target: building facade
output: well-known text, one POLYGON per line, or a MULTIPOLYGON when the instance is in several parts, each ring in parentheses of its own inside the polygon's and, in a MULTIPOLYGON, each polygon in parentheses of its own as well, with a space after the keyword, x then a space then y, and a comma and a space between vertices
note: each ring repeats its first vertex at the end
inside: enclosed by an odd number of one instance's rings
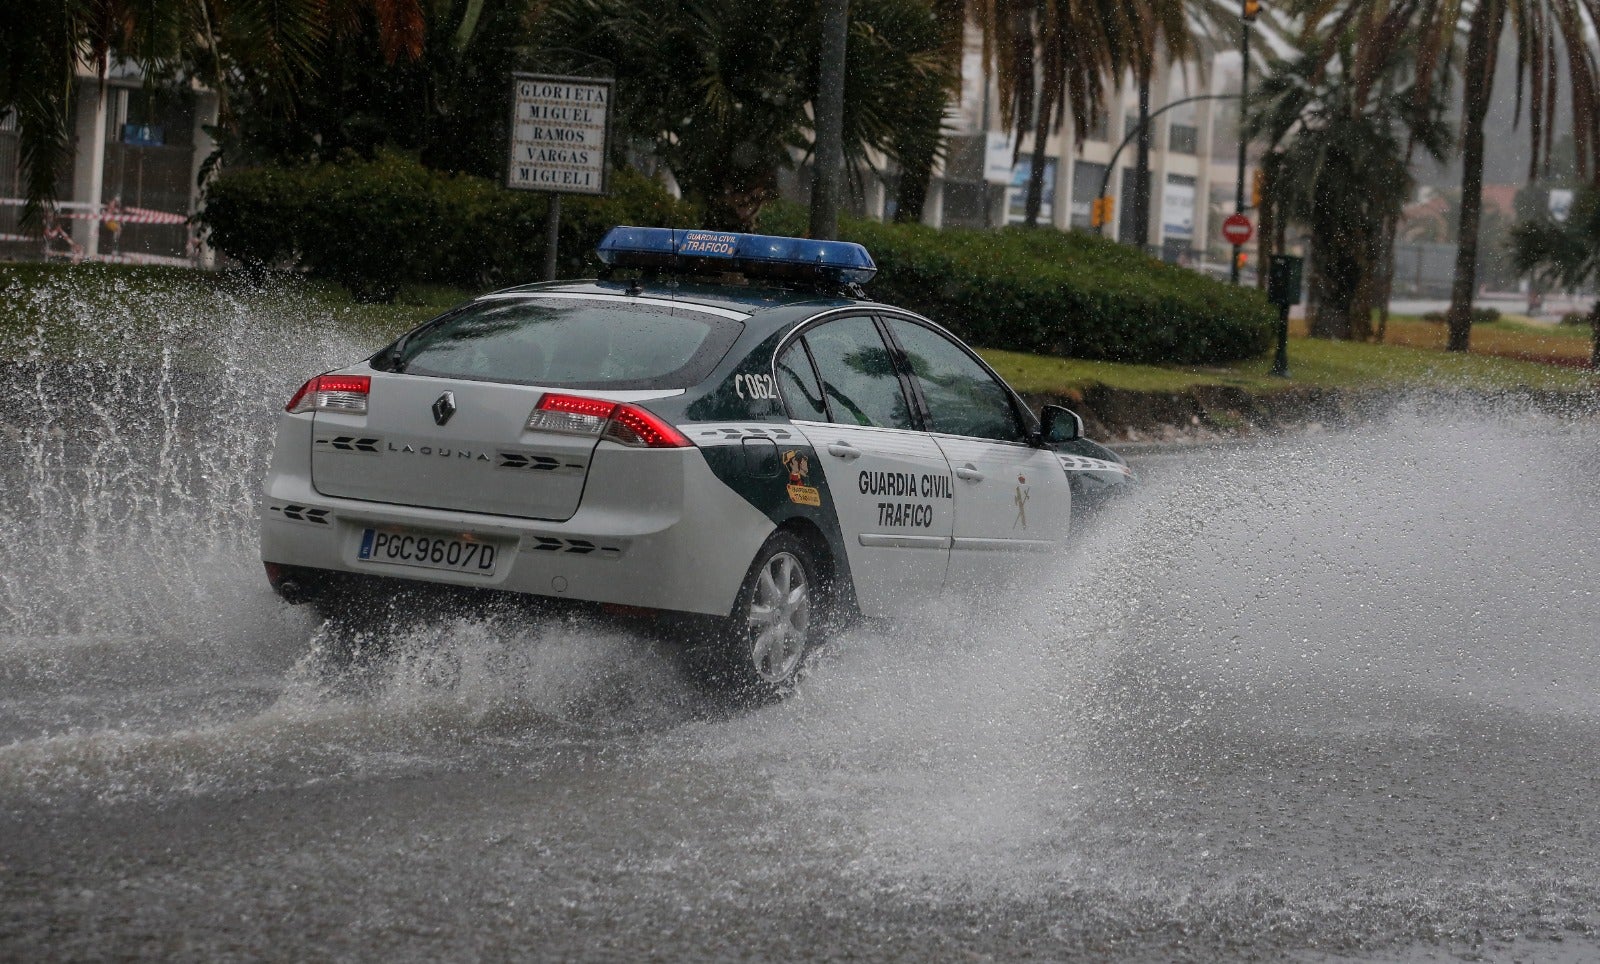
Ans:
POLYGON ((133 263, 192 264, 209 261, 209 253, 200 245, 188 220, 200 204, 199 178, 203 163, 216 146, 209 132, 217 120, 216 94, 196 88, 155 87, 127 65, 112 64, 104 78, 85 66, 75 80, 72 161, 56 183, 57 203, 42 225, 26 232, 19 225, 26 193, 14 116, 0 124, 0 257, 91 260, 133 263))
MULTIPOLYGON (((1238 173, 1238 119, 1239 59, 1225 53, 1203 62, 1161 68, 1151 88, 1150 189, 1147 235, 1150 253, 1171 261, 1226 275, 1232 251, 1219 235, 1221 220, 1233 212, 1238 173)), ((1033 150, 1031 135, 1014 145, 1000 109, 997 80, 982 70, 981 38, 969 31, 960 96, 947 114, 948 148, 931 181, 922 221, 934 227, 991 228, 1023 222, 1033 150)), ((1070 120, 1046 142, 1046 169, 1039 223, 1061 230, 1092 231, 1129 244, 1135 238, 1138 90, 1130 76, 1110 94, 1099 124, 1079 137, 1070 120), (1091 224, 1091 202, 1103 192, 1115 199, 1112 223, 1098 228, 1091 224)), ((897 179, 892 169, 880 177, 862 170, 854 180, 853 214, 888 220, 894 216, 897 179)), ((808 197, 811 170, 805 165, 782 179, 783 195, 803 201, 808 197)), ((1247 186, 1254 173, 1254 148, 1245 173, 1247 186)))

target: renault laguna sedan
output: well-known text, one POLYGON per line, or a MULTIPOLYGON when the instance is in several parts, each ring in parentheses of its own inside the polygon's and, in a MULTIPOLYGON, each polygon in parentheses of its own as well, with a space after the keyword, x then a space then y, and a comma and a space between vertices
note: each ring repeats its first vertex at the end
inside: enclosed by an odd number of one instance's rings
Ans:
POLYGON ((865 298, 860 288, 877 271, 867 250, 856 244, 714 232, 623 227, 611 230, 596 251, 607 271, 598 281, 525 286, 481 296, 417 328, 359 363, 308 379, 282 413, 261 511, 261 550, 269 581, 284 598, 302 602, 342 579, 413 580, 712 617, 723 679, 737 689, 778 694, 793 684, 807 654, 842 616, 890 614, 949 587, 983 585, 1064 542, 1073 509, 1073 474, 1105 486, 1132 480, 1122 460, 1074 454, 1083 423, 1067 409, 1047 405, 1038 418, 972 349, 925 317, 865 298))

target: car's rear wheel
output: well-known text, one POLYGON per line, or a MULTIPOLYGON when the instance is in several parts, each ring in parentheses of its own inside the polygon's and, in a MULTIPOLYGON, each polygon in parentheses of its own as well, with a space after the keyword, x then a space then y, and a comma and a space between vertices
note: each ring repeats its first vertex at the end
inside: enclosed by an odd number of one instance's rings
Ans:
POLYGON ((789 532, 778 532, 766 541, 752 564, 726 628, 721 679, 734 693, 761 698, 781 697, 791 691, 804 669, 806 658, 820 640, 827 609, 827 589, 817 554, 804 540, 789 532))

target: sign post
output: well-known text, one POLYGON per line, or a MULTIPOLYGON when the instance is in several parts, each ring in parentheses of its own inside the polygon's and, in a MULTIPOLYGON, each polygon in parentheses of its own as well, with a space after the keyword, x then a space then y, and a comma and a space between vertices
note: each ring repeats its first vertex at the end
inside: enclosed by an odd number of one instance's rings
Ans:
POLYGON ((544 278, 552 281, 556 278, 561 194, 607 194, 610 117, 613 83, 612 79, 512 73, 513 110, 506 184, 508 188, 548 192, 549 198, 544 278))
POLYGON ((1290 307, 1300 301, 1304 260, 1300 257, 1280 254, 1271 256, 1268 275, 1267 294, 1268 300, 1279 308, 1278 341, 1273 366, 1269 374, 1276 377, 1289 377, 1287 354, 1287 333, 1290 307))

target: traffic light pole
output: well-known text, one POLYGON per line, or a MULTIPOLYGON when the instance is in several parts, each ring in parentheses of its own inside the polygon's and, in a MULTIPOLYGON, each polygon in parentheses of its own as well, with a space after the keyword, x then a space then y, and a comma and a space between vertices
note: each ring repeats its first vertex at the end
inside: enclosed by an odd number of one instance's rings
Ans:
MULTIPOLYGON (((1253 18, 1250 14, 1250 0, 1244 0, 1246 15, 1240 18, 1242 61, 1239 128, 1238 167, 1236 183, 1236 214, 1245 211, 1245 174, 1247 162, 1247 142, 1245 116, 1248 105, 1250 58, 1250 24, 1253 18)), ((1232 252, 1230 278, 1232 285, 1240 284, 1240 257, 1242 246, 1235 243, 1232 252)))
POLYGON ((1199 101, 1238 98, 1237 94, 1203 94, 1183 98, 1169 103, 1150 113, 1142 124, 1137 124, 1133 130, 1129 131, 1113 153, 1106 167, 1096 200, 1107 198, 1107 192, 1112 174, 1117 169, 1116 164, 1123 150, 1139 138, 1141 132, 1147 128, 1151 122, 1167 111, 1180 106, 1199 101))
POLYGON ((1139 78, 1138 97, 1138 113, 1139 121, 1135 173, 1135 195, 1132 209, 1134 244, 1142 250, 1147 250, 1149 241, 1150 161, 1151 133, 1149 119, 1150 84, 1148 76, 1139 78))

